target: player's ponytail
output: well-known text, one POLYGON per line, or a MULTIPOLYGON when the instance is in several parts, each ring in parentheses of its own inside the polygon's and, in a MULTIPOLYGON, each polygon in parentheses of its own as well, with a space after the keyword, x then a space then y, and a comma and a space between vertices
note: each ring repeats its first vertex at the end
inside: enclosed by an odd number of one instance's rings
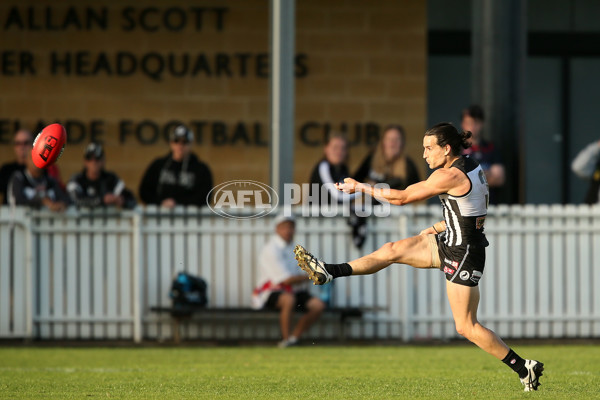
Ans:
POLYGON ((469 149, 467 148, 471 147, 471 143, 469 139, 472 137, 472 133, 469 131, 463 131, 460 133, 461 141, 461 146, 465 149, 469 149))

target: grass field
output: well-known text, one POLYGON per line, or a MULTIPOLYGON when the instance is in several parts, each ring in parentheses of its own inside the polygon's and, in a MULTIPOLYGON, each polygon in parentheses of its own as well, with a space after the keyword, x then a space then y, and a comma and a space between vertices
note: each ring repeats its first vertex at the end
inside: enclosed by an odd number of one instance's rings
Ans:
POLYGON ((538 392, 524 393, 517 376, 499 361, 470 345, 418 347, 408 346, 324 347, 307 345, 288 349, 265 347, 87 348, 0 347, 0 398, 17 399, 53 398, 60 399, 118 398, 129 399, 386 399, 392 398, 409 399, 419 398, 452 399, 462 398, 501 399, 537 398, 544 399, 585 399, 600 398, 600 346, 586 345, 540 346, 515 346, 515 350, 524 356, 541 360, 545 363, 543 384, 538 392))

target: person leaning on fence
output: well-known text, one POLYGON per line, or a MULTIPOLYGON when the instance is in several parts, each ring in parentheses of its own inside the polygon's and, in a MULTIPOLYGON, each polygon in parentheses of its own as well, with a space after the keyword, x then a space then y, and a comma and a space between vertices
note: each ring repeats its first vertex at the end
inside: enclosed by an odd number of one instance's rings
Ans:
POLYGON ((477 318, 477 312, 480 296, 478 284, 483 273, 485 261, 485 248, 489 245, 484 233, 484 224, 487 213, 489 191, 484 171, 475 160, 461 155, 461 149, 469 146, 470 132, 458 132, 452 124, 442 123, 434 126, 426 132, 423 140, 424 152, 423 157, 434 172, 425 180, 410 186, 404 190, 378 189, 349 178, 337 187, 346 193, 364 192, 378 199, 397 205, 404 205, 438 196, 442 204, 444 220, 422 231, 419 235, 386 244, 371 254, 343 264, 327 264, 319 260, 299 245, 294 250, 300 267, 307 272, 316 285, 329 283, 332 279, 345 276, 373 274, 395 263, 408 265, 418 268, 435 268, 444 271, 447 280, 446 289, 457 332, 490 354, 501 360, 518 374, 526 391, 537 390, 544 365, 536 360, 524 360, 511 349, 492 331, 481 325, 477 318))
POLYGON ((45 207, 52 211, 57 212, 64 211, 69 202, 68 197, 54 178, 45 173, 45 170, 38 168, 34 163, 32 157, 28 156, 26 159, 25 169, 14 172, 8 186, 9 205, 14 206, 22 205, 37 208, 45 207))
MULTIPOLYGON (((8 204, 9 197, 7 191, 9 182, 13 175, 17 171, 23 171, 25 168, 27 158, 31 158, 31 153, 33 142, 33 136, 31 132, 25 129, 20 129, 15 134, 13 140, 15 159, 13 162, 5 163, 0 169, 0 194, 2 197, 2 204, 8 204)), ((62 189, 64 189, 60 176, 60 172, 56 164, 53 164, 45 169, 44 173, 54 178, 62 189)))
POLYGON ((194 133, 182 124, 173 130, 170 135, 170 146, 171 152, 167 155, 153 161, 145 172, 140 185, 139 194, 142 201, 147 204, 156 204, 167 208, 171 208, 177 205, 188 205, 203 206, 209 203, 208 195, 213 186, 212 174, 208 166, 197 157, 191 150, 194 139, 194 133))
POLYGON ((280 310, 280 325, 282 340, 278 343, 280 348, 296 345, 301 336, 319 317, 325 308, 324 302, 318 298, 311 296, 308 290, 309 280, 307 274, 299 274, 293 255, 292 241, 295 233, 295 218, 281 215, 275 219, 275 233, 263 247, 259 255, 258 264, 258 286, 253 292, 252 304, 254 308, 259 309, 264 308, 280 310), (290 328, 292 316, 295 309, 302 310, 306 313, 301 317, 291 333, 290 328))
POLYGON ((334 184, 341 181, 345 178, 350 176, 349 169, 347 165, 349 144, 346 137, 337 133, 333 133, 328 138, 323 151, 324 156, 315 166, 312 171, 310 177, 310 197, 317 200, 319 204, 326 204, 343 203, 345 198, 350 198, 352 197, 336 190, 334 184), (325 183, 326 190, 320 191, 325 183), (314 193, 313 189, 319 190, 319 193, 314 193))
POLYGON ((571 167, 574 173, 581 178, 591 180, 584 200, 585 204, 595 204, 600 203, 600 141, 597 141, 590 144, 580 151, 573 161, 571 167))
POLYGON ((105 161, 105 154, 102 146, 97 143, 89 143, 84 152, 84 169, 80 172, 72 176, 67 185, 67 191, 74 205, 81 207, 93 208, 103 206, 113 206, 126 208, 130 209, 135 207, 136 201, 133 195, 125 186, 124 182, 115 174, 104 169, 105 161))
POLYGON ((403 126, 393 124, 386 127, 381 138, 377 144, 376 148, 365 158, 353 177, 358 181, 365 181, 372 185, 383 183, 387 184, 393 189, 403 190, 408 186, 420 181, 419 173, 413 160, 405 154, 406 141, 406 137, 403 126))
POLYGON ((309 197, 312 201, 317 200, 316 205, 332 205, 335 207, 350 204, 350 217, 348 222, 352 229, 353 242, 359 249, 363 245, 366 235, 366 219, 358 217, 354 211, 354 204, 355 196, 341 193, 335 189, 335 183, 340 182, 345 178, 351 176, 347 164, 349 152, 349 143, 347 138, 343 135, 339 133, 333 133, 328 136, 326 144, 323 150, 324 156, 315 166, 312 171, 310 178, 310 186, 309 197))

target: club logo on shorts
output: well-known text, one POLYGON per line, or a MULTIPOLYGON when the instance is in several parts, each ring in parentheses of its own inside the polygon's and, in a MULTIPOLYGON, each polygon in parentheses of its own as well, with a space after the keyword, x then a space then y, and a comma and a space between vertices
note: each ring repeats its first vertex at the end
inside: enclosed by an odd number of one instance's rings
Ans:
POLYGON ((444 273, 451 275, 454 274, 455 270, 446 266, 444 266, 444 273))
POLYGON ((444 262, 449 265, 450 265, 455 268, 457 268, 459 265, 460 264, 456 261, 452 261, 446 258, 445 257, 444 262))
POLYGON ((460 279, 464 280, 468 280, 470 276, 469 272, 467 271, 461 271, 459 275, 460 279))

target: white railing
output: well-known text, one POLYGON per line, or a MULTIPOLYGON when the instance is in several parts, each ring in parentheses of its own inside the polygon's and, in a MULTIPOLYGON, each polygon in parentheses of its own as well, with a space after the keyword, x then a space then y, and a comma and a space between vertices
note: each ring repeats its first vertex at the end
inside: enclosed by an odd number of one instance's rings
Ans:
POLYGON ((32 298, 33 294, 31 285, 32 279, 32 250, 29 220, 26 216, 24 209, 11 209, 7 207, 0 207, 0 338, 21 337, 32 337, 32 298))
POLYGON ((0 337, 29 337, 75 339, 110 339, 129 338, 141 339, 138 287, 138 253, 135 249, 136 231, 139 227, 139 214, 132 212, 119 214, 77 212, 73 210, 61 215, 44 212, 32 212, 20 207, 13 210, 4 206, 0 211, 0 233, 1 237, 0 270, 0 337))
MULTIPOLYGON (((256 261, 258 252, 273 230, 271 217, 252 220, 223 219, 205 210, 181 209, 168 213, 152 207, 119 213, 69 211, 62 215, 1 207, 0 212, 0 338, 80 339, 154 339, 171 337, 169 316, 150 313, 150 306, 170 306, 168 295, 170 283, 177 271, 186 270, 208 280, 210 305, 240 307, 250 306, 250 295, 256 280, 256 261)), ((524 338, 600 337, 600 295, 595 288, 600 287, 600 207, 576 206, 500 206, 491 209, 485 226, 489 242, 485 274, 480 284, 482 294, 479 316, 484 323, 503 337, 524 338)), ((457 337, 445 293, 445 278, 440 271, 417 270, 401 265, 394 265, 374 275, 342 279, 334 281, 332 302, 336 307, 355 306, 368 310, 363 318, 351 321, 347 333, 350 338, 401 339, 444 339, 457 337)), ((372 251, 386 242, 413 235, 440 219, 440 206, 395 207, 390 218, 368 218, 368 238, 361 250, 354 248, 345 218, 298 218, 296 241, 327 261, 344 262, 372 251)), ((219 339, 274 339, 279 336, 276 320, 221 320, 202 325, 191 322, 184 327, 183 337, 219 339)), ((308 334, 315 338, 334 338, 335 326, 324 322, 314 327, 308 334)))

